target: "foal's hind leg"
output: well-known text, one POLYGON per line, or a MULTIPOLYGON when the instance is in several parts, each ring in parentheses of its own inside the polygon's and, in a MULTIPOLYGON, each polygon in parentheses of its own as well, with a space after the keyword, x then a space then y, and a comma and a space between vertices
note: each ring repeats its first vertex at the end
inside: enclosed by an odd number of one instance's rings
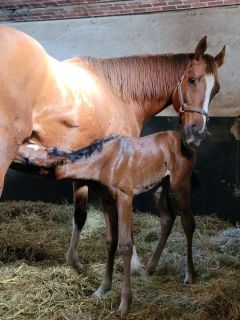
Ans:
POLYGON ((185 276, 184 283, 188 284, 187 283, 191 284, 194 282, 194 278, 195 274, 193 261, 192 254, 192 242, 193 234, 195 230, 195 220, 190 207, 190 184, 189 179, 185 179, 185 181, 182 180, 180 184, 174 187, 173 188, 181 210, 181 221, 184 231, 186 235, 187 243, 187 257, 186 272, 185 276))
POLYGON ((76 183, 73 184, 74 196, 74 207, 73 226, 72 235, 70 245, 66 255, 66 258, 67 264, 73 267, 78 271, 80 272, 81 271, 83 267, 81 263, 80 262, 78 250, 78 245, 80 232, 84 225, 86 220, 87 214, 88 187, 84 186, 80 186, 76 183))
POLYGON ((118 241, 118 248, 123 260, 124 268, 124 280, 121 292, 121 301, 118 310, 123 314, 127 312, 130 306, 132 299, 131 280, 130 273, 131 259, 133 250, 132 233, 131 235, 132 229, 132 197, 120 191, 119 190, 117 197, 118 221, 118 234, 119 232, 118 241))
POLYGON ((105 294, 105 293, 111 289, 112 283, 112 278, 114 263, 114 258, 117 247, 118 237, 118 216, 115 203, 111 200, 106 199, 102 199, 102 203, 103 207, 105 220, 106 224, 106 234, 107 256, 106 268, 105 272, 104 277, 100 286, 94 293, 93 296, 98 298, 105 294))
POLYGON ((170 234, 176 217, 172 210, 170 205, 169 192, 169 179, 167 176, 166 180, 163 181, 162 190, 158 199, 157 200, 160 213, 160 226, 161 230, 160 234, 160 238, 156 248, 146 267, 146 272, 150 275, 155 271, 159 260, 169 235, 170 234))

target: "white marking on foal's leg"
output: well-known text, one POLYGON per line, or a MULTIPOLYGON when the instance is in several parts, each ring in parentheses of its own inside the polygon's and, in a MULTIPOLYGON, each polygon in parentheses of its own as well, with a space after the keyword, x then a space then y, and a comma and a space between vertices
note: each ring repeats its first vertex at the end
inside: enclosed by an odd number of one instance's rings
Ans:
POLYGON ((142 266, 140 261, 138 257, 135 245, 133 247, 133 252, 131 260, 131 274, 135 274, 140 272, 142 270, 142 266))
POLYGON ((34 150, 35 151, 39 150, 41 148, 37 145, 33 144, 27 144, 26 146, 29 148, 34 150))
POLYGON ((78 244, 80 231, 73 218, 73 224, 72 235, 70 245, 66 255, 66 258, 67 264, 75 268, 79 271, 83 270, 83 266, 80 262, 78 250, 78 244))
MULTIPOLYGON (((211 74, 209 74, 204 77, 206 84, 205 98, 204 101, 203 105, 203 109, 207 114, 208 112, 209 104, 210 100, 210 96, 215 82, 215 77, 211 74)), ((203 133, 206 127, 206 118, 203 114, 203 124, 201 132, 200 130, 199 132, 200 134, 203 133)))

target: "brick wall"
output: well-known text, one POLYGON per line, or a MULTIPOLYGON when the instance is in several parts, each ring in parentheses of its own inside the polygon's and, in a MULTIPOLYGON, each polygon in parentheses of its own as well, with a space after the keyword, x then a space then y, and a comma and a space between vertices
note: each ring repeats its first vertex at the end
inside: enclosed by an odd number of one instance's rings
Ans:
POLYGON ((107 16, 120 15, 145 13, 165 11, 179 10, 208 7, 240 4, 240 0, 154 0, 150 1, 146 0, 124 0, 120 1, 112 0, 105 0, 101 1, 95 0, 44 0, 40 1, 36 0, 0 0, 0 21, 24 21, 45 20, 64 19, 77 18, 92 17, 107 16))

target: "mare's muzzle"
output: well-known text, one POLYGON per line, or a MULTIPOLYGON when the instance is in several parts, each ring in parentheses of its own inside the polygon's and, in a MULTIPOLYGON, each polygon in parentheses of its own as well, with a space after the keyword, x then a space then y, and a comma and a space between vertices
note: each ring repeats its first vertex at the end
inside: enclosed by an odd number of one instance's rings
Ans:
POLYGON ((196 124, 187 124, 184 128, 184 133, 185 141, 191 146, 192 146, 196 147, 200 145, 201 141, 205 138, 207 131, 205 128, 204 130, 201 128, 203 127, 196 124))

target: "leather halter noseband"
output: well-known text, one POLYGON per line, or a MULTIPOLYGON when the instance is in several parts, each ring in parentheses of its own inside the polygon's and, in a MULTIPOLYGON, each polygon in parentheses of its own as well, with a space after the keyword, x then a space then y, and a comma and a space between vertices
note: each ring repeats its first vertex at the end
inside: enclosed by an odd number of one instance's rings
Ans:
POLYGON ((209 116, 207 112, 206 112, 202 109, 198 107, 188 107, 186 103, 184 101, 182 91, 182 83, 184 76, 183 76, 180 81, 179 81, 175 90, 174 93, 174 95, 177 89, 179 101, 180 102, 180 106, 179 113, 182 114, 185 112, 199 113, 200 114, 204 115, 206 117, 206 121, 210 120, 209 119, 209 116))

